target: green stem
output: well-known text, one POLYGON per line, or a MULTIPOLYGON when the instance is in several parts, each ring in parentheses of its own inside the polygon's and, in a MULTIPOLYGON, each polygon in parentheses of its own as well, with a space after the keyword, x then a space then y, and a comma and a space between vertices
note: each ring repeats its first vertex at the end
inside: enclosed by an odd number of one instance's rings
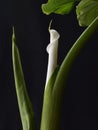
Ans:
POLYGON ((73 64, 73 63, 78 55, 81 51, 84 46, 87 42, 87 41, 94 33, 98 28, 98 16, 87 28, 78 39, 72 47, 62 63, 57 75, 53 88, 52 92, 47 94, 47 92, 45 93, 44 98, 44 102, 42 116, 41 126, 41 130, 58 130, 60 129, 61 113, 62 103, 64 96, 64 94, 65 90, 68 77, 69 72, 73 64))

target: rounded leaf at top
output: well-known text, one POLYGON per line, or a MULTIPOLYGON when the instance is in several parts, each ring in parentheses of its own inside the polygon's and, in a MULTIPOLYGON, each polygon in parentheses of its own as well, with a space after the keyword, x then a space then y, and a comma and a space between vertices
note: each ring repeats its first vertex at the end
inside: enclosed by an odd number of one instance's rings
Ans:
POLYGON ((81 1, 78 5, 76 9, 77 17, 78 21, 80 26, 88 26, 98 15, 98 0, 81 0, 81 1))
POLYGON ((60 14, 64 15, 62 14, 67 14, 72 10, 73 6, 76 1, 80 1, 78 0, 48 0, 48 2, 47 3, 42 5, 42 11, 46 14, 48 15, 52 13, 60 14))

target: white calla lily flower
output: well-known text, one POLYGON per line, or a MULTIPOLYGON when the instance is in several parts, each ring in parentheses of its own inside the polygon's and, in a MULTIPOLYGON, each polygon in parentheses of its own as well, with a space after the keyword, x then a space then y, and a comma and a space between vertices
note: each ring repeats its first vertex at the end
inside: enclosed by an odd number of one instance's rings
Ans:
MULTIPOLYGON (((47 47, 46 49, 49 55, 48 58, 48 65, 47 70, 46 85, 44 86, 47 86, 47 84, 50 78, 54 71, 57 66, 58 51, 58 40, 60 36, 58 32, 56 30, 52 29, 49 30, 50 34, 50 42, 47 47)), ((46 87, 45 88, 46 90, 46 87)))

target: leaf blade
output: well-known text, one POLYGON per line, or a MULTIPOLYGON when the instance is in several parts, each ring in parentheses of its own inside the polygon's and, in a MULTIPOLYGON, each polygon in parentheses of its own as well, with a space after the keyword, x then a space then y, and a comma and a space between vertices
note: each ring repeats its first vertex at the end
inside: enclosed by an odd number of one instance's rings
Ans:
POLYGON ((98 15, 98 0, 81 0, 81 2, 77 5, 76 10, 77 18, 80 26, 86 26, 90 25, 90 24, 98 15))
POLYGON ((21 62, 20 58, 19 51, 15 43, 16 42, 15 33, 14 35, 14 30, 13 28, 12 44, 12 54, 13 68, 15 83, 17 97, 19 108, 21 120, 22 122, 23 130, 36 130, 36 125, 35 120, 34 113, 32 109, 32 105, 29 98, 26 88, 24 77, 22 69, 21 62))
POLYGON ((49 1, 45 4, 42 4, 42 9, 43 13, 47 14, 48 15, 52 13, 61 14, 62 15, 70 13, 70 11, 71 11, 73 7, 75 2, 79 1, 81 0, 47 0, 49 1))

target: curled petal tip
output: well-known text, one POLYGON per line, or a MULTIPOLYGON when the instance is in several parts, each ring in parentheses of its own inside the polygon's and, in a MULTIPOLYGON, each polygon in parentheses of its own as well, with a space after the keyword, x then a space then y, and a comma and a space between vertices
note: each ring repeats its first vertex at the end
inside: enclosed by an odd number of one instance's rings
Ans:
POLYGON ((58 52, 58 40, 60 36, 58 32, 56 30, 52 29, 49 30, 50 34, 50 42, 47 47, 46 49, 49 55, 48 58, 48 64, 47 73, 46 84, 47 86, 47 83, 54 71, 57 66, 57 62, 58 52))
POLYGON ((49 30, 50 34, 50 43, 59 39, 60 35, 59 34, 56 30, 52 29, 49 30))

